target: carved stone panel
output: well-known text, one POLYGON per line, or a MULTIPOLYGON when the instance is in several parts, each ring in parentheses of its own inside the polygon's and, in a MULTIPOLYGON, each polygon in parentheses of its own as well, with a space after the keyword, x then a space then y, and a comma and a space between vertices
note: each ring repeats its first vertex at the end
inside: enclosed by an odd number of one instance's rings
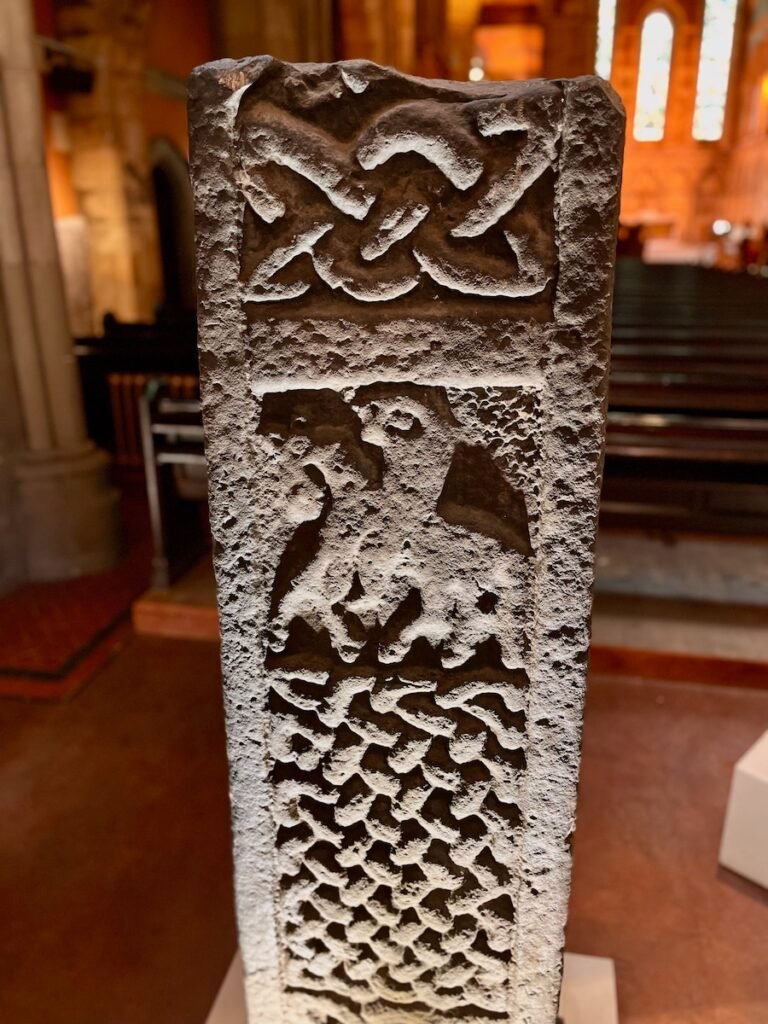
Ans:
POLYGON ((608 87, 596 80, 472 85, 420 81, 363 62, 294 66, 259 58, 208 65, 192 80, 193 172, 197 200, 202 372, 225 676, 239 920, 251 1024, 554 1023, 568 893, 603 432, 610 303, 623 117, 608 87))
POLYGON ((562 90, 546 84, 531 94, 467 97, 466 93, 400 78, 396 97, 351 69, 341 68, 339 82, 346 95, 326 96, 309 111, 300 109, 286 88, 285 72, 244 97, 238 106, 236 178, 243 198, 241 277, 246 303, 269 304, 305 299, 300 308, 359 303, 388 303, 409 296, 395 308, 424 310, 440 295, 469 308, 487 298, 528 299, 550 315, 555 270, 555 215, 554 192, 563 107, 562 90))

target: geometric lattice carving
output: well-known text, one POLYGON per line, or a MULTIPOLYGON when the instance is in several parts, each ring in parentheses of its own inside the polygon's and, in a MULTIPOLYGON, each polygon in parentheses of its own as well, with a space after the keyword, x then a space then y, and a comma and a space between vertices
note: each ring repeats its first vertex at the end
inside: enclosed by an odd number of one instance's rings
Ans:
POLYGON ((285 979, 292 987, 316 992, 327 1000, 328 1014, 345 1022, 380 1021, 395 1006, 417 1011, 425 1004, 442 1011, 464 1010, 464 1019, 493 1019, 504 1013, 514 922, 515 833, 522 821, 516 800, 524 767, 525 679, 520 672, 517 685, 501 670, 496 683, 481 678, 487 668, 445 674, 418 664, 391 674, 296 678, 280 672, 271 687, 270 702, 278 725, 273 736, 280 875, 286 947, 290 955, 285 979))
POLYGON ((532 389, 428 387, 405 382, 347 388, 343 395, 322 388, 263 394, 259 441, 295 495, 301 473, 317 498, 289 538, 275 576, 268 649, 271 776, 275 814, 287 985, 317 994, 332 1021, 394 1021, 394 1007, 416 1013, 423 1004, 481 1022, 504 1012, 515 921, 514 886, 517 832, 524 826, 519 802, 526 765, 527 674, 524 667, 531 542, 536 537, 537 395, 532 389))

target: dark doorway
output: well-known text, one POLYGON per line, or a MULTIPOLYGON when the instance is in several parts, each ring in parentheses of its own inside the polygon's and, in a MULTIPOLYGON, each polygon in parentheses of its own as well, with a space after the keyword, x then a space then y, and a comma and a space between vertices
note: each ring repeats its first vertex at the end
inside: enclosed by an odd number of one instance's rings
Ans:
POLYGON ((173 143, 167 137, 154 139, 151 146, 152 174, 164 285, 164 299, 158 314, 160 319, 187 319, 194 315, 196 302, 194 263, 193 204, 187 162, 173 143))

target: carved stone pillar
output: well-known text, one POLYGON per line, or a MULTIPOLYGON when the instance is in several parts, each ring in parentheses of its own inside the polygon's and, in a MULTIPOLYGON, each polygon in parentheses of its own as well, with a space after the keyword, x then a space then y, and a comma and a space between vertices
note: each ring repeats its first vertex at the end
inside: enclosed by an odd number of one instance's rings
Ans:
POLYGON ((623 113, 609 86, 597 80, 474 85, 418 81, 364 62, 294 67, 266 58, 208 65, 192 79, 192 160, 196 195, 203 388, 223 644, 240 932, 252 1024, 405 1024, 446 1020, 554 1024, 560 980, 588 647, 593 554, 600 482, 623 113))

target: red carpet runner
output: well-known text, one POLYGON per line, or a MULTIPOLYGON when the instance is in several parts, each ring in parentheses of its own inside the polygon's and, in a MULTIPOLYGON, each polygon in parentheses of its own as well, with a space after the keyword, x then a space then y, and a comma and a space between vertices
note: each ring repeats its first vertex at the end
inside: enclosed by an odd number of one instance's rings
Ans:
POLYGON ((128 631, 130 603, 146 588, 149 582, 151 547, 146 527, 146 514, 143 501, 128 499, 123 506, 127 538, 126 554, 114 568, 106 572, 64 582, 27 584, 0 599, 0 695, 36 699, 55 699, 67 696, 80 687, 106 658, 128 631))

